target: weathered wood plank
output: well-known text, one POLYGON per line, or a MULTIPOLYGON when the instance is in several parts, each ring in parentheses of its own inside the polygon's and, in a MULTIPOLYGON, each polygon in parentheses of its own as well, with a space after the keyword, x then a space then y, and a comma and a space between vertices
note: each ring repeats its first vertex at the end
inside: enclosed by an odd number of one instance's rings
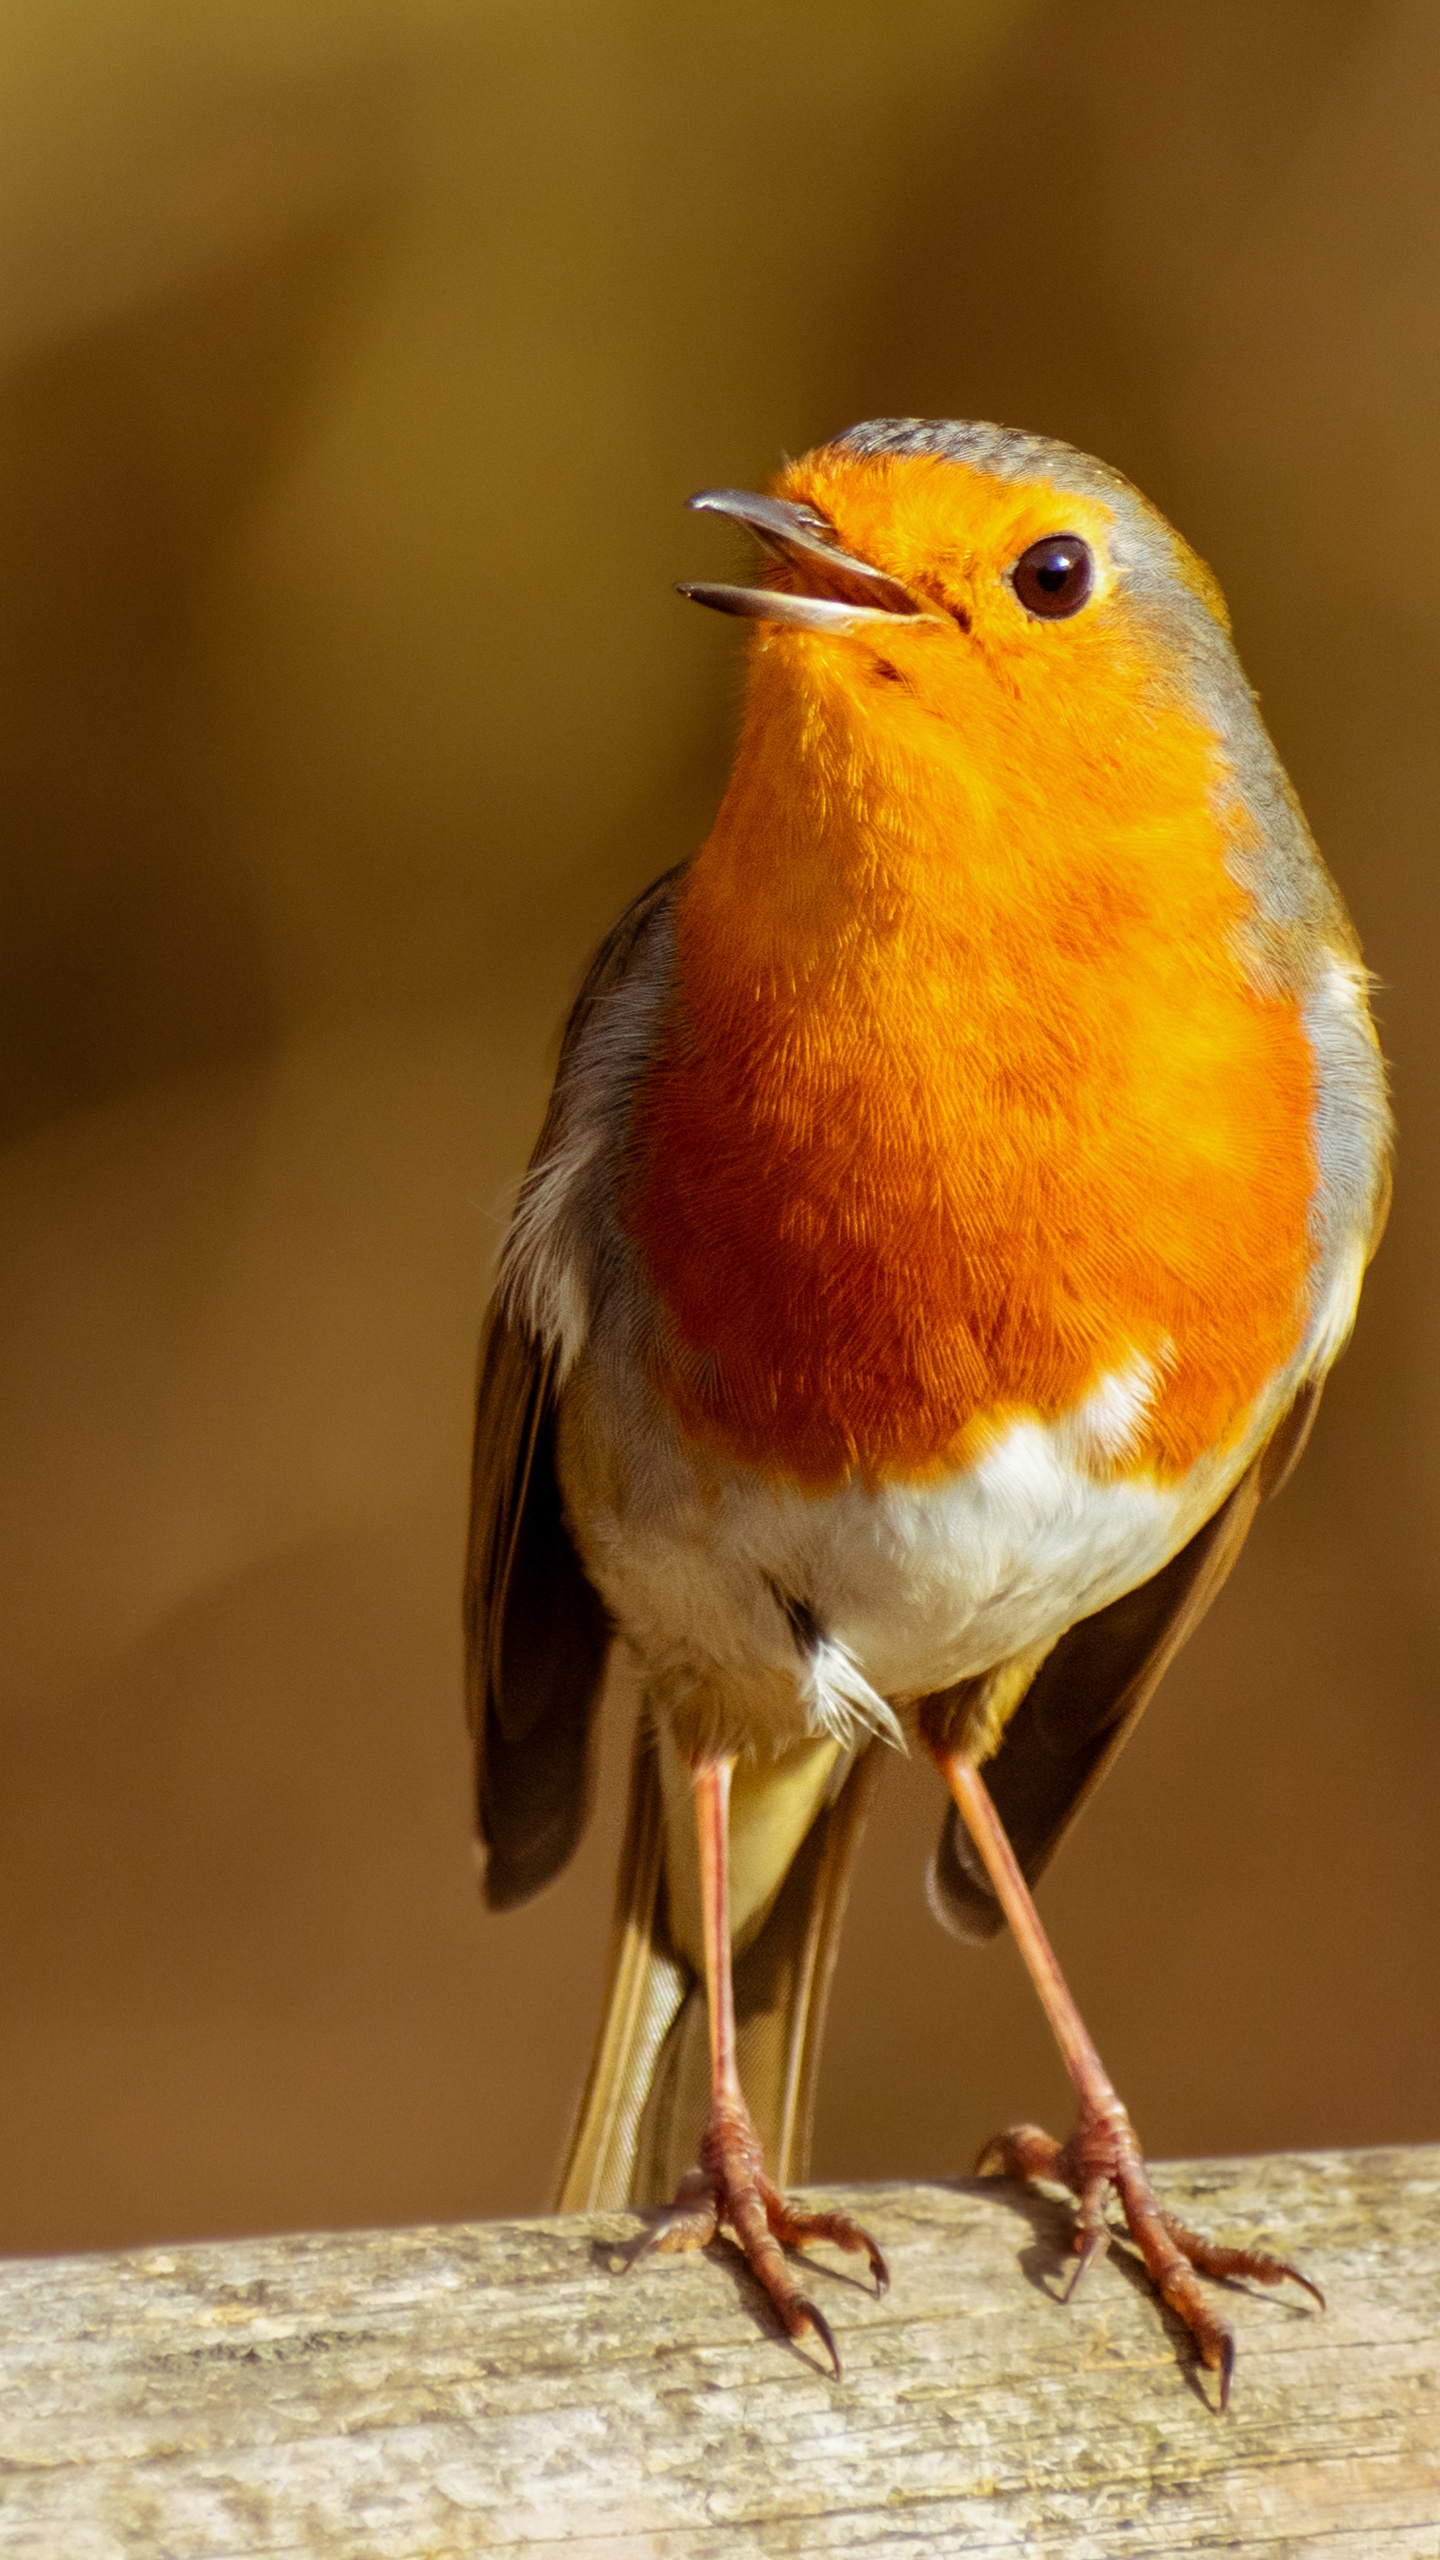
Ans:
POLYGON ((846 2191, 891 2256, 894 2290, 882 2304, 838 2274, 817 2277, 847 2360, 836 2387, 782 2343, 729 2251, 614 2273, 614 2247, 637 2227, 630 2216, 239 2242, 84 2259, 14 2262, 0 2269, 0 2553, 8 2560, 198 2560, 363 2553, 377 2560, 447 2560, 563 2545, 572 2560, 725 2560, 823 2552, 899 2560, 931 2554, 1184 2555, 1237 2550, 1341 2560, 1440 2560, 1440 2149, 1171 2166, 1159 2181, 1167 2197, 1216 2233, 1283 2244, 1328 2290, 1324 2316, 1291 2298, 1231 2293, 1241 2358, 1231 2414, 1213 2416, 1176 2332, 1118 2249, 1068 2308, 1057 2304, 1063 2210, 1004 2187, 974 2183, 846 2191))

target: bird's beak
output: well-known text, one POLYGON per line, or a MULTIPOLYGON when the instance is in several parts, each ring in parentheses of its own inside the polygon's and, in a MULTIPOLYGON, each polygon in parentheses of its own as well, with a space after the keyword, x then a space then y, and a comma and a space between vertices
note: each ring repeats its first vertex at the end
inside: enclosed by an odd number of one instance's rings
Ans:
POLYGON ((686 582, 679 585, 679 594, 719 611, 829 634, 842 634, 905 622, 941 619, 918 603, 900 582, 841 548, 827 520, 805 506, 739 490, 717 489, 699 492, 687 501, 691 509, 719 514, 751 530, 770 551, 791 566, 802 568, 822 586, 829 581, 838 592, 803 593, 740 585, 686 582))

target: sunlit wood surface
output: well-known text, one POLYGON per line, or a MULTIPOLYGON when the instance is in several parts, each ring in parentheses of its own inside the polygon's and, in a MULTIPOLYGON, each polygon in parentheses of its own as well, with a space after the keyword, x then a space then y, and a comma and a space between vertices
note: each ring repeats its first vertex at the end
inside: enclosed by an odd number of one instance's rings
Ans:
POLYGON ((1164 2194, 1213 2233, 1268 2240, 1297 2254, 1330 2298, 1323 2316, 1299 2298, 1231 2293, 1240 2358, 1232 2410, 1219 2418, 1179 2336, 1119 2248, 1062 2307, 1064 2209, 1000 2185, 940 2184, 846 2191, 888 2251, 895 2282, 884 2303, 834 2271, 814 2276, 846 2358, 838 2388, 784 2344, 729 2250, 616 2274, 616 2250, 638 2227, 630 2216, 267 2239, 97 2257, 12 2262, 0 2271, 0 2553, 56 2560, 362 2554, 406 2560, 561 2548, 575 2560, 729 2560, 736 2554, 1053 2554, 1076 2560, 1227 2551, 1430 2560, 1440 2551, 1440 2147, 1169 2166, 1164 2194))

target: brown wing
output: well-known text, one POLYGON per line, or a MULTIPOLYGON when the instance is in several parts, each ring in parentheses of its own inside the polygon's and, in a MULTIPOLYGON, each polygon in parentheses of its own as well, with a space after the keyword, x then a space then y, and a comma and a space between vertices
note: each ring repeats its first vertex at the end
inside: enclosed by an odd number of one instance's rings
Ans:
MULTIPOLYGON (((611 1631, 602 1602, 588 1580, 565 1521, 555 1461, 555 1358, 497 1303, 491 1308, 481 1349, 464 1610, 468 1718, 476 1749, 477 1826, 486 1854, 484 1889, 490 1908, 505 1909, 534 1895, 567 1863, 583 1830, 589 1803, 589 1733, 609 1654, 611 1631)), ((532 1164, 542 1163, 560 1138, 566 1106, 566 1077, 577 1041, 598 1002, 624 974, 646 925, 673 888, 673 872, 646 888, 617 923, 596 955, 566 1024, 554 1093, 532 1164)))
POLYGON ((588 1734, 609 1653, 610 1629, 603 1605, 586 1577, 563 1516, 554 1452, 553 1360, 495 1307, 484 1340, 477 1408, 465 1609, 468 1720, 476 1747, 477 1830, 487 1852, 483 1889, 490 1908, 505 1909, 532 1896, 569 1861, 588 1813, 588 1734))
MULTIPOLYGON (((1313 1421, 1323 1382, 1318 1378, 1305 1385, 1262 1452, 1220 1508, 1152 1579, 1069 1629, 1041 1664, 984 1769, 987 1787, 1027 1881, 1036 1881, 1088 1795, 1125 1742, 1175 1653, 1205 1612, 1236 1560, 1261 1500, 1278 1489, 1295 1462, 1313 1421)), ((930 1876, 931 1902, 944 1923, 966 1939, 985 1940, 999 1932, 1003 1915, 952 1806, 948 1813, 930 1876)))

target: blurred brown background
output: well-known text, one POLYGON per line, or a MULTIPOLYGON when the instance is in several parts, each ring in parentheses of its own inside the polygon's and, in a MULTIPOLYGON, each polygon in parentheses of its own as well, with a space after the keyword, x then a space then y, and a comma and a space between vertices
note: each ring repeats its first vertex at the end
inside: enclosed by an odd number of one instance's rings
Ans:
MULTIPOLYGON (((1440 1541, 1438 772, 1440 12, 1421 0, 321 0, 220 0, 118 13, 83 0, 8 0, 0 144, 3 1300, 3 2247, 47 2248, 266 2226, 509 2212, 542 2204, 596 2009, 624 1739, 611 1732, 596 1831, 563 1884, 523 1915, 483 1917, 470 1868, 456 1622, 473 1348, 504 1203, 534 1133, 562 1010, 596 934, 636 886, 699 839, 721 783, 739 670, 734 631, 674 600, 674 577, 719 570, 718 538, 680 511, 697 484, 758 481, 783 453, 875 412, 997 416, 1096 448, 1148 488, 1218 568, 1277 737, 1367 940, 1405 1134, 1392 1227, 1308 1461, 1059 1864, 1044 1903, 1112 2067, 1158 2152, 1438 2136, 1435 1558, 1440 1541)), ((821 2097, 820 2173, 956 2172, 996 2122, 1063 2111, 1058 2072, 1013 1955, 948 1942, 921 1901, 938 1790, 914 1766, 894 1770, 856 1890, 821 2097)))

